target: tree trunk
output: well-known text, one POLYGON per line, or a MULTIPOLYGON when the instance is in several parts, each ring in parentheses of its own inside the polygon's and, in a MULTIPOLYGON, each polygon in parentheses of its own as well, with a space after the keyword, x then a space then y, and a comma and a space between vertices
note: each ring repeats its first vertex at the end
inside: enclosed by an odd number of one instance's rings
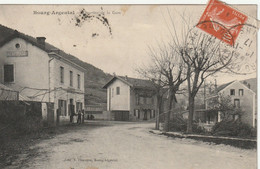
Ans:
POLYGON ((166 132, 168 132, 170 129, 170 119, 172 111, 172 106, 174 95, 173 91, 171 88, 169 92, 168 107, 168 111, 166 112, 165 127, 164 127, 166 132))
POLYGON ((195 106, 194 99, 195 101, 194 96, 191 96, 189 99, 189 113, 188 120, 187 129, 187 133, 192 133, 193 118, 193 117, 195 106))
POLYGON ((156 118, 155 129, 158 130, 159 130, 160 115, 161 109, 162 100, 160 96, 157 96, 157 100, 156 113, 156 118))

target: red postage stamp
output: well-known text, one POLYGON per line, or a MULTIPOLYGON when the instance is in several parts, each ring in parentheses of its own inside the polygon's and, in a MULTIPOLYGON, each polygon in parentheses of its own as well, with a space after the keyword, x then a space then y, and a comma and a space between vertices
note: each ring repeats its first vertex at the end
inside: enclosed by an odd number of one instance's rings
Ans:
POLYGON ((216 0, 210 0, 208 4, 197 25, 197 27, 208 33, 225 42, 233 46, 238 35, 243 25, 247 20, 247 16, 236 10, 232 8, 220 1, 216 0))

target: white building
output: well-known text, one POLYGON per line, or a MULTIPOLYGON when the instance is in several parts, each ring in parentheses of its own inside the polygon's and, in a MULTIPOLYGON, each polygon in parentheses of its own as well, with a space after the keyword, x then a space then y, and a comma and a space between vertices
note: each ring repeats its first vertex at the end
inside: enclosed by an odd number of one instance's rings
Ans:
POLYGON ((131 78, 129 77, 115 76, 105 84, 103 88, 107 89, 107 111, 111 113, 112 119, 119 121, 138 121, 155 119, 155 113, 157 100, 156 95, 155 87, 151 81, 142 79, 131 78))
POLYGON ((56 119, 56 110, 60 109, 60 120, 69 120, 69 114, 73 111, 83 109, 84 101, 84 69, 71 60, 76 58, 65 53, 57 48, 45 42, 46 38, 42 37, 34 38, 0 25, 0 30, 6 30, 11 34, 4 40, 0 42, 0 83, 1 83, 17 91, 34 101, 49 102, 54 102, 54 116, 56 119))
MULTIPOLYGON (((218 88, 218 94, 231 97, 231 100, 235 107, 240 107, 244 112, 244 114, 242 114, 241 121, 245 123, 250 125, 250 126, 254 127, 256 126, 257 116, 256 92, 254 91, 250 88, 250 84, 243 84, 242 82, 238 81, 233 81, 233 82, 223 85, 218 88)), ((221 120, 219 117, 219 121, 221 120)))

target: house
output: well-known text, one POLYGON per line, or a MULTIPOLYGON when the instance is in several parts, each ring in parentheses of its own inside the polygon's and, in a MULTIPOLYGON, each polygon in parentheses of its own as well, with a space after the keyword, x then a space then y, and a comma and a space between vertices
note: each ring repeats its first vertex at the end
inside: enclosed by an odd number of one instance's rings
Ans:
POLYGON ((103 88, 107 89, 107 111, 110 112, 113 120, 124 121, 139 121, 153 119, 155 118, 156 102, 157 101, 155 88, 152 82, 148 80, 120 76, 115 76, 105 84, 103 88))
MULTIPOLYGON (((244 113, 242 114, 240 118, 242 122, 247 124, 253 127, 256 127, 257 121, 257 105, 256 98, 257 100, 256 93, 256 87, 250 87, 252 86, 256 86, 256 79, 248 79, 250 80, 240 81, 233 81, 219 86, 216 91, 217 95, 211 95, 208 100, 206 105, 207 109, 210 109, 209 105, 210 99, 219 98, 220 95, 225 97, 226 96, 230 97, 231 101, 235 107, 241 108, 241 109, 244 113)), ((222 112, 217 112, 209 114, 208 115, 206 111, 206 114, 204 114, 206 118, 204 121, 209 124, 213 124, 222 120, 220 114, 222 112)), ((234 117, 230 117, 235 119, 239 118, 235 116, 234 117)))
POLYGON ((0 82, 6 86, 20 92, 24 96, 28 97, 32 101, 49 102, 54 103, 54 107, 55 113, 54 118, 58 117, 60 121, 69 121, 69 115, 73 112, 83 109, 84 101, 84 68, 73 62, 72 56, 53 46, 45 41, 46 37, 39 37, 35 38, 4 26, 0 25, 0 35, 2 35, 0 39, 0 82), (56 112, 59 112, 57 117, 56 112))

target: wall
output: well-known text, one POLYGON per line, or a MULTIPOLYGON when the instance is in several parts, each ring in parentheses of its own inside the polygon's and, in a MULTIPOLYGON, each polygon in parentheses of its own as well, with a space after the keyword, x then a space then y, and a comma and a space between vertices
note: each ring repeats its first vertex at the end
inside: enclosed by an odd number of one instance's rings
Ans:
MULTIPOLYGON (((48 63, 49 57, 46 52, 20 38, 15 38, 0 48, 0 55, 2 63, 0 69, 1 76, 0 81, 2 83, 4 83, 4 64, 14 64, 14 82, 9 83, 5 83, 5 85, 15 90, 20 91, 23 87, 27 87, 41 89, 48 89, 48 63), (17 57, 7 57, 7 52, 11 52, 17 57), (16 44, 20 44, 20 48, 18 50, 15 46, 16 44), (22 56, 22 55, 28 51, 28 56, 22 56)), ((28 96, 32 96, 39 91, 34 90, 30 90, 26 89, 21 92, 22 95, 28 96)), ((33 100, 40 101, 48 101, 48 97, 43 97, 46 95, 41 95, 33 100)))
MULTIPOLYGON (((157 98, 155 92, 151 90, 143 89, 131 89, 131 93, 130 108, 130 120, 141 120, 144 118, 144 110, 142 109, 150 110, 154 110, 154 113, 156 113, 156 108, 157 98), (153 105, 152 103, 148 104, 149 103, 145 104, 140 103, 140 97, 139 99, 139 103, 137 106, 136 99, 136 95, 143 96, 148 95, 145 97, 153 98, 153 105), (134 112, 137 108, 138 109, 140 113, 140 118, 138 119, 138 116, 134 116, 134 112)), ((148 112, 147 114, 147 118, 148 120, 152 118, 148 112)))
POLYGON ((232 101, 230 102, 234 103, 234 99, 239 99, 241 108, 245 113, 243 114, 241 118, 242 122, 246 123, 252 126, 254 125, 254 115, 256 110, 255 109, 255 94, 252 90, 248 89, 245 85, 237 81, 228 86, 222 91, 221 92, 222 94, 227 96, 227 95, 231 97, 232 101), (234 96, 230 96, 230 88, 231 89, 235 89, 235 94, 234 96), (244 91, 244 92, 243 96, 239 96, 239 89, 243 89, 244 91))
MULTIPOLYGON (((36 47, 24 40, 20 38, 15 38, 1 47, 0 52, 1 61, 4 61, 0 66, 0 71, 1 75, 0 82, 4 83, 3 73, 4 64, 14 64, 14 82, 10 83, 5 83, 5 85, 15 90, 20 91, 22 95, 27 96, 35 96, 34 98, 30 98, 34 101, 49 102, 54 102, 54 121, 56 121, 56 111, 58 107, 58 99, 66 100, 68 105, 69 99, 73 99, 73 104, 76 105, 76 102, 81 102, 84 110, 84 75, 83 71, 67 61, 64 61, 62 58, 58 59, 55 58, 53 59, 44 51, 36 47), (60 83, 60 66, 64 67, 64 84, 60 83), (70 76, 69 71, 73 71, 73 87, 70 86, 70 76), (81 79, 80 82, 80 89, 78 89, 77 80, 77 74, 79 74, 81 79), (17 57, 7 57, 8 52, 13 52, 11 53, 17 57), (20 44, 20 48, 16 48, 16 44, 20 44), (24 89, 24 87, 30 87, 29 88, 24 89)), ((62 118, 68 121, 69 117, 67 112, 67 116, 62 118)))
POLYGON ((60 116, 60 122, 69 122, 70 116, 68 109, 69 110, 70 99, 73 99, 73 105, 75 105, 74 111, 76 111, 76 103, 81 101, 82 105, 82 109, 84 109, 84 72, 80 70, 70 63, 62 59, 60 59, 54 58, 50 63, 50 84, 51 90, 54 90, 51 93, 50 101, 55 103, 54 104, 54 109, 57 110, 58 108, 58 100, 66 100, 67 108, 66 116, 60 116), (64 69, 64 83, 61 83, 60 69, 61 65, 64 69), (73 73, 73 86, 70 86, 70 71, 74 72, 73 73), (80 88, 78 88, 78 82, 77 77, 78 73, 80 76, 80 88))
MULTIPOLYGON (((111 104, 110 111, 117 110, 122 110, 129 111, 130 109, 130 86, 129 86, 121 81, 116 79, 112 84, 111 83, 107 89, 107 94, 109 97, 109 90, 111 90, 111 96, 110 100, 111 104), (120 87, 120 95, 116 95, 116 87, 120 87), (112 90, 114 90, 114 94, 112 94, 112 90)), ((109 98, 108 100, 108 108, 109 106, 109 98)))

